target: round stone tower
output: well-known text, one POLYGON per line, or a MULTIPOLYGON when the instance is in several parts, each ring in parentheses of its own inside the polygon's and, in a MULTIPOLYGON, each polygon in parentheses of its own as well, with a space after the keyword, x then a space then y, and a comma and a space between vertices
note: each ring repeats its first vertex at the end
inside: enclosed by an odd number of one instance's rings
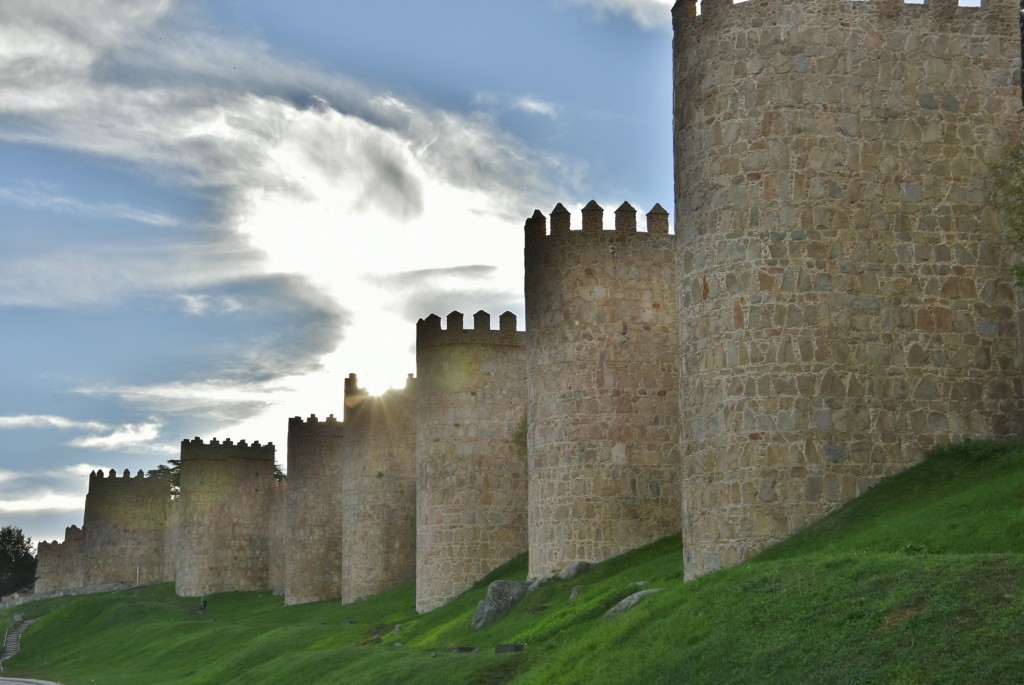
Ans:
POLYGON ((668 214, 658 205, 647 216, 647 232, 637 232, 636 211, 625 202, 615 213, 615 231, 603 231, 603 210, 593 201, 583 209, 582 231, 570 230, 570 213, 560 204, 552 211, 550 236, 540 211, 527 221, 525 234, 525 284, 528 363, 529 539, 530 577, 556 574, 575 561, 597 562, 679 531, 679 476, 674 237, 668 233, 668 214))
POLYGON ((478 579, 526 549, 526 462, 516 449, 515 433, 525 414, 526 376, 525 334, 516 330, 516 317, 508 312, 501 315, 499 330, 490 330, 490 314, 477 312, 472 330, 463 330, 463 314, 453 311, 447 318, 447 330, 442 330, 440 318, 433 314, 417 323, 416 433, 417 513, 416 579, 416 609, 421 613, 438 607, 470 587, 478 579))
POLYGON ((341 499, 342 525, 342 601, 348 603, 385 591, 414 579, 416 566, 416 477, 415 444, 416 427, 411 377, 405 389, 391 390, 378 397, 372 397, 358 387, 356 376, 352 373, 346 383, 345 428, 341 459, 342 476, 341 499))
POLYGON ((180 530, 177 536, 176 593, 180 596, 196 596, 212 592, 270 590, 272 585, 269 576, 269 524, 274 495, 274 444, 267 444, 211 440, 207 445, 198 437, 191 441, 183 440, 181 446, 181 489, 176 516, 180 530))
POLYGON ((169 480, 162 476, 145 477, 141 470, 134 479, 126 468, 120 478, 112 468, 106 478, 101 470, 90 473, 88 493, 86 497, 83 528, 86 532, 84 564, 84 585, 91 586, 112 583, 148 584, 165 581, 164 541, 167 516, 171 493, 169 480))
POLYGON ((737 562, 806 525, 880 480, 918 461, 934 445, 960 439, 1018 437, 1022 428, 1020 322, 1005 237, 997 214, 987 205, 988 166, 1020 121, 1020 39, 1017 0, 982 0, 981 8, 957 7, 955 0, 929 0, 915 6, 894 0, 753 0, 735 6, 724 0, 704 0, 699 17, 692 1, 683 0, 674 7, 674 125, 685 563, 687 578, 737 562))
POLYGON ((286 493, 285 556, 285 578, 284 587, 285 605, 320 601, 341 597, 342 541, 342 519, 341 512, 343 424, 332 415, 322 422, 313 415, 306 421, 299 417, 289 419, 288 446, 288 484, 286 493))

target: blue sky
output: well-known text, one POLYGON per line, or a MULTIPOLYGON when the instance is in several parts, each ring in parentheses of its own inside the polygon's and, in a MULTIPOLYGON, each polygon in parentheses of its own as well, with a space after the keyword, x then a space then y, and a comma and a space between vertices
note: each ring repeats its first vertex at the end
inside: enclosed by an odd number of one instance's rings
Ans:
POLYGON ((90 469, 148 469, 176 456, 183 437, 273 441, 283 464, 288 416, 341 414, 342 378, 352 371, 373 391, 400 385, 414 366, 415 320, 431 313, 490 311, 522 313, 522 223, 536 207, 548 212, 559 201, 574 209, 595 198, 610 213, 625 199, 644 213, 657 201, 672 211, 670 0, 436 0, 432 2, 124 0, 4 0, 0 7, 0 382, 0 522, 19 526, 36 541, 62 538, 65 525, 80 524, 90 469))

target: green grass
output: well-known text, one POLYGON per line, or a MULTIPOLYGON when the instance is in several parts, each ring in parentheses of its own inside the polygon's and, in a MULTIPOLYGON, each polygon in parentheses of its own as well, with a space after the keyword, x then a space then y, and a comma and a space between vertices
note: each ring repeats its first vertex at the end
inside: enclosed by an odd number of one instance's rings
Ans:
POLYGON ((419 617, 413 612, 414 590, 410 585, 352 606, 329 602, 288 608, 267 593, 215 594, 205 615, 197 612, 197 600, 176 597, 170 584, 102 595, 36 602, 0 612, 2 624, 17 610, 40 620, 23 637, 21 654, 7 662, 5 675, 46 678, 67 684, 396 683, 886 683, 1021 683, 1024 673, 1024 447, 973 443, 943 450, 915 468, 886 481, 831 516, 747 563, 683 584, 679 539, 671 538, 601 564, 574 580, 544 583, 499 623, 478 632, 469 628, 470 617, 492 578, 526 578, 526 558, 515 559, 451 604, 419 617), (606 621, 601 616, 621 598, 644 588, 663 588, 623 615, 606 621), (497 655, 495 644, 526 643, 522 654, 497 655), (476 646, 477 653, 446 653, 445 647, 476 646), (583 589, 574 602, 568 599, 574 585, 583 589))

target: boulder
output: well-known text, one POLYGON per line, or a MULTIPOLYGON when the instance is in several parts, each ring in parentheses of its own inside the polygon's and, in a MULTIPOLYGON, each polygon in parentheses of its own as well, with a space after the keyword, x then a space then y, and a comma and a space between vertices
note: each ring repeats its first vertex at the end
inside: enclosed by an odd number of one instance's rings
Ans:
POLYGON ((471 623, 472 629, 480 629, 495 622, 504 616, 511 608, 525 597, 530 583, 523 581, 499 580, 491 583, 488 587, 485 598, 479 603, 471 623))

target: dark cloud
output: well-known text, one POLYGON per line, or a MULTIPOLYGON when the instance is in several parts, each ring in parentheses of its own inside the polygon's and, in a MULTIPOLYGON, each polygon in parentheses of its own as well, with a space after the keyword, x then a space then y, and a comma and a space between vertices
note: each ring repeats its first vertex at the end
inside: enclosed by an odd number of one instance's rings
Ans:
POLYGON ((476 264, 369 275, 365 277, 367 281, 389 291, 400 308, 403 317, 413 321, 435 313, 443 317, 452 311, 460 311, 469 317, 474 313, 481 310, 489 312, 492 316, 492 326, 497 327, 497 316, 506 311, 521 312, 523 307, 522 295, 483 286, 498 271, 496 266, 476 264))
POLYGON ((292 274, 274 274, 252 277, 225 284, 207 292, 229 303, 229 312, 212 314, 224 325, 222 345, 217 346, 220 351, 231 351, 230 355, 220 360, 219 366, 226 375, 242 380, 263 382, 283 376, 309 372, 318 368, 320 357, 335 349, 342 339, 349 313, 332 299, 313 287, 305 277, 292 274))

